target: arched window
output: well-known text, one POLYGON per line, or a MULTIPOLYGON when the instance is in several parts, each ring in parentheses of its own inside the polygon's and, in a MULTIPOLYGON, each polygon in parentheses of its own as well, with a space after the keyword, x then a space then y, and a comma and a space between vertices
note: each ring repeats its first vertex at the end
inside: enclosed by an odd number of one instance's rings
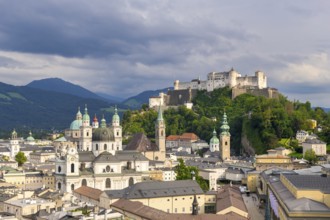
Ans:
POLYGON ((73 183, 72 185, 71 183, 71 190, 74 191, 74 187, 75 188, 73 183))
POLYGON ((107 178, 106 180, 105 187, 107 188, 111 188, 111 182, 110 178, 107 178))
POLYGON ((164 134, 164 131, 162 129, 161 131, 161 136, 165 135, 164 134))
POLYGON ((58 166, 58 173, 62 172, 61 171, 61 166, 58 166))
POLYGON ((88 133, 87 131, 86 136, 89 136, 89 132, 88 133))
POLYGON ((87 182, 86 179, 83 179, 82 182, 82 186, 87 186, 87 182))
POLYGON ((58 190, 61 190, 61 182, 58 182, 58 190))
POLYGON ((117 136, 119 136, 119 131, 117 131, 117 136))
POLYGON ((129 179, 129 186, 132 186, 134 184, 134 180, 131 176, 129 179))
POLYGON ((104 150, 107 150, 107 144, 104 144, 104 150))
POLYGON ((98 144, 96 144, 95 149, 96 150, 98 150, 98 144))
POLYGON ((226 140, 225 145, 227 145, 228 144, 226 140))
POLYGON ((71 173, 74 173, 75 171, 75 166, 73 162, 71 165, 71 173))

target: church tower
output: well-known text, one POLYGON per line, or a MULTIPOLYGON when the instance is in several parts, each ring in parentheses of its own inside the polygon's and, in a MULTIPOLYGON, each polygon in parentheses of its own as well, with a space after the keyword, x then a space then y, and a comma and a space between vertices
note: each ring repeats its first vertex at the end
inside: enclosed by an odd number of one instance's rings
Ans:
POLYGON ((122 127, 120 125, 120 118, 118 114, 117 108, 115 105, 115 110, 114 114, 112 118, 112 127, 114 135, 115 143, 115 150, 117 151, 121 151, 122 149, 122 127))
POLYGON ((99 128, 99 124, 98 120, 96 116, 96 113, 93 119, 92 126, 93 129, 99 128))
POLYGON ((155 136, 156 145, 158 146, 159 150, 158 160, 163 161, 165 160, 166 156, 166 151, 165 147, 166 135, 165 130, 166 128, 162 112, 161 105, 159 105, 158 115, 157 120, 155 124, 155 130, 156 138, 155 136))
POLYGON ((89 151, 92 150, 92 128, 90 125, 90 116, 88 115, 88 111, 87 106, 86 104, 84 114, 82 118, 81 134, 80 143, 80 149, 85 151, 89 151))
POLYGON ((10 148, 11 158, 15 158, 16 155, 20 150, 19 140, 17 136, 17 132, 14 130, 16 129, 14 129, 11 136, 10 143, 10 148))
POLYGON ((211 152, 219 151, 219 139, 217 137, 217 133, 214 128, 213 135, 213 136, 210 141, 210 145, 209 147, 211 152))
POLYGON ((225 112, 224 112, 221 129, 220 138, 220 156, 223 161, 226 160, 230 159, 230 135, 229 130, 230 128, 227 121, 227 116, 225 112))

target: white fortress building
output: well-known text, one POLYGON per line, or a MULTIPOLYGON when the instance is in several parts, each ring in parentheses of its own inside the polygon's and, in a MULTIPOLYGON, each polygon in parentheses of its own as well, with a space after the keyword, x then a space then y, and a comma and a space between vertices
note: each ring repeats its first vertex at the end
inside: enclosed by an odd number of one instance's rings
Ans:
POLYGON ((254 76, 243 76, 233 69, 229 70, 231 71, 225 72, 212 72, 207 75, 207 81, 202 81, 198 79, 195 79, 190 82, 180 82, 177 79, 174 83, 174 90, 185 90, 189 89, 206 90, 209 92, 213 91, 214 89, 226 87, 227 86, 231 88, 236 87, 254 87, 259 89, 263 89, 267 88, 267 78, 264 73, 260 71, 256 71, 254 76))

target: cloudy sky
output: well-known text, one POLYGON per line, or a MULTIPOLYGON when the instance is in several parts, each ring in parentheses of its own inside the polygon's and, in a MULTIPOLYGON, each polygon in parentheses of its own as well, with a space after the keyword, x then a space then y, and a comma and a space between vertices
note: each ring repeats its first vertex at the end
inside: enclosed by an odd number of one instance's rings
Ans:
POLYGON ((268 86, 276 88, 291 100, 310 101, 313 106, 330 107, 330 1, 278 0, 269 1, 257 0, 226 1, 216 0, 182 0, 178 1, 154 0, 95 0, 71 0, 36 1, 30 0, 0 0, 0 82, 16 85, 25 85, 33 80, 54 77, 58 77, 84 87, 95 92, 101 92, 120 97, 127 97, 146 90, 162 88, 172 86, 174 80, 189 81, 194 78, 206 79, 206 73, 213 71, 226 71, 233 67, 243 75, 253 75, 256 70, 264 71, 268 78, 268 86))

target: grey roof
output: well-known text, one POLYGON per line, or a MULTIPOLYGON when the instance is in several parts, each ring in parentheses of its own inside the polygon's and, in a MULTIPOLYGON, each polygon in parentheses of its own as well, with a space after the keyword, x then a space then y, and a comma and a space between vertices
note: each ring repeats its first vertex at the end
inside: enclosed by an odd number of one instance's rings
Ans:
POLYGON ((121 161, 149 161, 149 159, 144 156, 144 155, 139 152, 135 151, 117 151, 115 156, 116 156, 117 159, 121 161))
POLYGON ((114 139, 114 134, 112 129, 108 128, 104 128, 100 127, 101 128, 98 128, 93 131, 92 140, 93 141, 99 141, 104 142, 113 141, 114 139))
POLYGON ((22 147, 21 145, 20 151, 24 152, 25 151, 36 151, 42 149, 37 146, 33 145, 23 145, 22 147))
POLYGON ((159 150, 158 146, 154 143, 153 144, 144 133, 139 133, 135 134, 130 142, 126 147, 124 150, 135 150, 140 152, 151 151, 157 151, 159 150))
POLYGON ((79 162, 90 162, 94 161, 95 157, 92 151, 78 151, 79 158, 79 162))
POLYGON ((244 174, 243 170, 239 168, 236 169, 232 167, 228 167, 228 170, 227 168, 226 173, 239 174, 244 174))
POLYGON ((6 147, 1 147, 0 150, 0 152, 10 152, 10 150, 6 147))
MULTIPOLYGON (((287 189, 279 179, 275 181, 271 182, 272 189, 273 189, 288 208, 291 211, 298 211, 302 212, 307 211, 305 212, 314 211, 324 211, 329 212, 330 210, 325 204, 311 200, 311 199, 304 198, 296 199, 294 195, 287 189)), ((297 175, 291 175, 294 176, 299 176, 297 175)))
POLYGON ((325 177, 312 175, 293 175, 283 174, 291 183, 299 189, 317 189, 325 193, 330 193, 330 179, 329 177, 325 177))
POLYGON ((304 143, 313 144, 326 144, 326 143, 320 140, 315 138, 316 139, 306 139, 304 143))
MULTIPOLYGON (((116 190, 105 191, 107 195, 111 197, 115 195, 123 195, 119 198, 133 199, 148 198, 160 197, 177 196, 189 195, 202 194, 204 193, 196 181, 190 180, 181 180, 177 181, 172 181, 160 182, 156 181, 150 182, 143 182, 137 183, 131 186, 124 189, 124 192, 116 190)), ((120 197, 115 197, 118 198, 120 197)))
POLYGON ((120 162, 120 160, 119 160, 114 156, 110 153, 106 151, 104 152, 103 152, 96 157, 93 162, 96 163, 100 163, 115 162, 120 162))

